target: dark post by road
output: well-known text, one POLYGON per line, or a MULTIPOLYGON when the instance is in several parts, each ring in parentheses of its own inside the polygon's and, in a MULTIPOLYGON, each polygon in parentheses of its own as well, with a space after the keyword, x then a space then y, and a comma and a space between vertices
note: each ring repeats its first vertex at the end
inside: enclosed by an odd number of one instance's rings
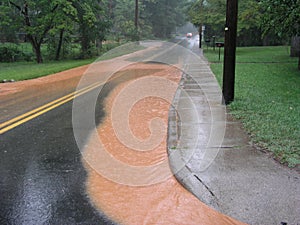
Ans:
POLYGON ((139 40, 138 31, 138 21, 139 9, 139 5, 138 1, 140 0, 135 0, 135 23, 134 21, 135 25, 135 29, 136 35, 135 33, 137 41, 139 40))
POLYGON ((137 30, 138 26, 138 12, 139 10, 138 7, 139 9, 138 4, 138 0, 135 0, 135 27, 137 30))
POLYGON ((202 24, 200 24, 199 29, 199 48, 202 48, 202 24))
MULTIPOLYGON (((198 21, 200 22, 199 27, 199 48, 202 48, 202 24, 203 26, 202 21, 198 21)), ((200 18, 203 10, 203 5, 205 0, 200 0, 198 3, 201 5, 199 6, 200 8, 199 12, 200 16, 200 18)))
POLYGON ((235 71, 236 49, 237 26, 238 4, 238 0, 227 0, 226 19, 225 34, 224 57, 223 81, 223 92, 224 102, 226 105, 231 103, 234 99, 234 93, 235 75, 235 71))

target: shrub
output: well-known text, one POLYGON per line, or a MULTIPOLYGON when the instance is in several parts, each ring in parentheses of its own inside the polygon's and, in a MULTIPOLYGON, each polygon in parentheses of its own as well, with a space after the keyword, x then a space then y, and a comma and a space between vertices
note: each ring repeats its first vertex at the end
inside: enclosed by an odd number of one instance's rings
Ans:
POLYGON ((22 57, 22 52, 17 49, 18 48, 6 46, 1 46, 0 49, 0 62, 13 62, 17 61, 18 57, 19 59, 21 55, 22 57))
POLYGON ((23 60, 27 61, 31 61, 33 58, 33 53, 25 53, 17 48, 16 46, 11 46, 3 45, 5 46, 0 46, 0 62, 10 62, 23 61, 23 60))

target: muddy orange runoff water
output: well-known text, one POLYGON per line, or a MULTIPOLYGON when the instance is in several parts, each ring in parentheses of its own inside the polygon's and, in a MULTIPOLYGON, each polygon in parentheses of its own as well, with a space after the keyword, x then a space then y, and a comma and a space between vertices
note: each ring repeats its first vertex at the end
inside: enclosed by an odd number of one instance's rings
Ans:
MULTIPOLYGON (((130 144, 124 144, 124 140, 120 140, 120 135, 116 134, 113 123, 115 118, 111 118, 114 105, 124 89, 143 77, 143 73, 139 73, 135 71, 152 70, 151 77, 168 80, 172 83, 178 84, 181 74, 179 70, 172 66, 154 64, 150 65, 140 63, 128 67, 125 71, 137 73, 135 77, 117 85, 105 100, 105 108, 106 116, 98 127, 90 136, 85 147, 83 161, 88 173, 86 184, 86 190, 89 197, 94 206, 103 212, 110 218, 118 223, 131 225, 152 224, 201 224, 205 225, 243 224, 210 208, 200 201, 178 183, 170 171, 168 164, 168 157, 166 147, 167 124, 170 101, 155 95, 155 89, 153 95, 137 100, 131 107, 129 115, 125 115, 132 135, 141 142, 149 140, 153 132, 159 132, 159 144, 155 144, 152 150, 140 150, 132 148, 130 144), (164 121, 165 127, 159 126, 160 131, 155 130, 151 125, 153 118, 160 118, 160 122, 164 121), (135 177, 145 178, 147 185, 128 185, 124 179, 129 179, 129 183, 139 181, 135 177), (114 163, 109 163, 109 157, 114 159, 123 165, 119 168, 115 168, 114 163), (103 169, 114 174, 112 178, 107 177, 103 169), (99 149, 99 140, 107 156, 99 149), (132 168, 137 170, 137 173, 129 174, 132 168), (123 169, 129 164, 130 170, 123 169), (142 168, 147 168, 146 173, 142 168)), ((176 89, 174 85, 155 87, 163 90, 171 96, 175 94, 176 89)), ((146 87, 140 86, 140 90, 136 90, 136 96, 146 87)))

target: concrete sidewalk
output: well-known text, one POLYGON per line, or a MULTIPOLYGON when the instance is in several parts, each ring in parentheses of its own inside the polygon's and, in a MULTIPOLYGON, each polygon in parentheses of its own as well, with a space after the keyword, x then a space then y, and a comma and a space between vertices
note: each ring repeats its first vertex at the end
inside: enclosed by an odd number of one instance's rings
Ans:
POLYGON ((184 65, 184 74, 173 102, 173 106, 169 114, 168 149, 171 167, 177 179, 188 189, 203 202, 221 212, 248 224, 279 225, 284 222, 290 225, 300 224, 300 174, 279 164, 266 154, 259 151, 252 145, 247 135, 242 128, 240 122, 234 120, 226 109, 221 103, 222 94, 218 84, 200 50, 194 45, 193 52, 199 56, 201 60, 195 60, 195 57, 187 58, 184 65))

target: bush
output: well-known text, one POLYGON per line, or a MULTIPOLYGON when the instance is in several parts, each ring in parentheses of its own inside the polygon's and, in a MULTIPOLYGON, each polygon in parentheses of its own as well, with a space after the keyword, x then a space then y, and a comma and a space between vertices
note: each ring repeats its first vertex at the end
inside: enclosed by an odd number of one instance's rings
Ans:
POLYGON ((22 52, 18 50, 18 49, 14 47, 3 46, 1 47, 0 48, 0 62, 13 62, 17 61, 18 57, 19 59, 21 55, 22 57, 22 52))
POLYGON ((31 53, 22 53, 24 52, 20 50, 15 46, 0 46, 0 62, 13 62, 25 60, 26 61, 31 61, 33 58, 33 54, 31 53))

